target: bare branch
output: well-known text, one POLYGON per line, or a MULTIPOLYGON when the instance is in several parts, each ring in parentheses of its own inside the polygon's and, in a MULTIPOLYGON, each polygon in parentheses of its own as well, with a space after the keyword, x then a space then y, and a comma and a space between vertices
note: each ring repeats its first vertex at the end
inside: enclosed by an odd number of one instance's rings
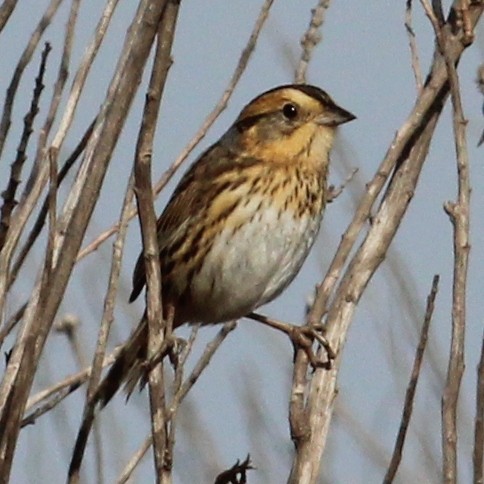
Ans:
POLYGON ((417 88, 417 92, 420 93, 423 87, 423 81, 418 52, 415 33, 412 26, 412 0, 406 0, 405 22, 405 26, 408 36, 411 55, 411 62, 417 88))
MULTIPOLYGON (((444 208, 450 219, 454 229, 454 262, 451 345, 446 383, 442 400, 442 439, 443 461, 443 481, 450 484, 457 482, 457 408, 460 386, 464 370, 465 331, 466 317, 466 297, 468 262, 470 247, 469 237, 470 193, 469 160, 465 130, 467 123, 464 117, 455 60, 452 56, 449 47, 452 33, 442 27, 441 1, 434 1, 431 8, 427 0, 420 0, 434 28, 438 46, 444 58, 449 80, 453 111, 453 126, 457 160, 458 194, 458 202, 447 202, 444 208)), ((453 10, 463 32, 462 43, 467 46, 473 38, 473 33, 468 29, 472 21, 462 18, 469 15, 467 1, 454 2, 453 10)))
POLYGON ((410 421, 412 413, 415 394, 427 341, 430 324, 434 309, 435 300, 438 290, 439 276, 435 274, 432 284, 431 291, 427 299, 427 305, 424 320, 421 331, 419 343, 417 347, 416 353, 409 383, 406 392, 402 417, 400 426, 391 460, 386 474, 383 481, 384 484, 388 484, 392 483, 398 469, 401 459, 407 431, 410 421))
MULTIPOLYGON (((23 325, 16 342, 0 388, 0 420, 3 431, 0 437, 0 479, 8 480, 22 416, 40 356, 74 266, 78 251, 98 197, 110 159, 138 85, 149 54, 163 6, 160 1, 142 0, 127 35, 123 51, 86 151, 86 156, 68 197, 58 224, 59 236, 56 241, 54 267, 48 281, 44 278, 39 278, 24 316, 23 325)), ((0 256, 0 268, 6 263, 3 252, 0 256)), ((40 169, 39 178, 44 179, 46 170, 40 169)))
MULTIPOLYGON (((206 347, 202 355, 190 374, 182 384, 175 387, 176 391, 170 403, 170 406, 166 414, 166 421, 173 425, 176 420, 177 413, 180 405, 207 366, 210 362, 213 356, 230 332, 234 330, 237 322, 233 321, 224 324, 215 337, 206 347)), ((129 461, 118 479, 117 483, 123 483, 127 481, 136 467, 152 444, 152 436, 150 435, 129 461)), ((185 357, 187 356, 197 332, 194 330, 182 354, 180 365, 183 366, 185 357)), ((174 437, 170 433, 169 438, 174 437)))
MULTIPOLYGON (((68 22, 66 26, 63 49, 62 55, 49 109, 43 126, 40 132, 36 155, 32 169, 24 188, 22 199, 29 193, 38 175, 40 164, 45 157, 45 148, 46 142, 57 113, 68 76, 75 31, 80 4, 80 0, 72 0, 68 22)), ((58 150, 50 150, 49 156, 57 163, 57 158, 58 150)))
POLYGON ((300 42, 302 49, 301 59, 300 60, 295 73, 295 83, 305 83, 307 71, 314 50, 321 41, 321 27, 324 21, 326 12, 330 5, 330 0, 318 0, 317 6, 311 10, 311 17, 309 25, 300 42))
POLYGON ((360 169, 354 168, 342 183, 337 187, 333 185, 328 186, 326 198, 326 203, 331 203, 340 196, 346 187, 353 179, 360 169))
POLYGON ((4 1, 0 7, 0 32, 2 31, 9 18, 17 4, 17 0, 4 0, 4 1))
MULTIPOLYGON (((173 312, 169 317, 168 312, 164 315, 161 297, 162 287, 156 219, 151 178, 151 163, 153 142, 160 105, 169 68, 171 64, 171 52, 179 5, 178 1, 168 1, 165 6, 158 29, 157 48, 142 120, 135 156, 135 190, 141 229, 147 286, 146 297, 146 318, 148 325, 148 359, 154 357, 165 339, 170 339, 173 317, 173 312)), ((171 482, 172 455, 169 451, 167 430, 163 366, 161 362, 149 372, 149 384, 151 419, 155 470, 158 482, 165 483, 171 482)), ((140 324, 146 324, 143 320, 140 324)))
POLYGON ((3 246, 10 224, 10 217, 17 202, 15 200, 17 188, 21 180, 22 168, 27 157, 26 152, 29 140, 33 130, 33 125, 36 115, 38 114, 40 97, 44 87, 43 81, 45 72, 47 59, 51 49, 51 45, 46 43, 42 52, 38 75, 35 80, 35 85, 32 99, 29 111, 24 118, 24 128, 19 145, 17 149, 17 156, 11 167, 11 172, 7 187, 1 194, 4 201, 0 213, 0 251, 3 246))
POLYGON ((59 127, 55 135, 50 148, 59 153, 68 130, 72 123, 77 106, 89 72, 95 58, 104 39, 111 20, 119 0, 108 0, 104 10, 98 23, 92 40, 85 52, 79 67, 74 77, 69 97, 60 122, 59 127))
MULTIPOLYGON (((338 280, 343 267, 362 226, 370 213, 373 203, 390 173, 395 169, 386 192, 365 238, 349 264, 329 306, 326 322, 327 328, 326 336, 332 347, 338 355, 331 370, 316 370, 307 384, 308 363, 306 354, 298 350, 294 369, 290 411, 291 432, 296 448, 296 454, 288 483, 317 482, 321 457, 328 433, 336 392, 336 380, 341 360, 341 353, 355 308, 370 279, 381 263, 413 196, 437 121, 449 92, 447 67, 444 58, 437 52, 425 86, 418 98, 410 116, 393 141, 376 175, 370 183, 351 223, 340 244, 337 253, 323 284, 318 289, 316 299, 308 318, 309 323, 318 323, 326 312, 327 302, 332 289, 338 280)), ((464 32, 453 20, 445 28, 455 33, 449 41, 448 52, 452 54, 452 62, 456 63, 468 43, 464 42, 464 32)), ((471 21, 474 26, 484 9, 483 5, 472 5, 469 11, 471 21)))
MULTIPOLYGON (((484 64, 481 64, 478 70, 476 82, 478 87, 478 89, 483 96, 484 94, 484 64)), ((479 140, 477 146, 481 146, 484 142, 484 129, 479 140)), ((482 109, 484 115, 484 103, 482 109)))
MULTIPOLYGON (((467 284, 469 255, 470 249, 470 186, 469 159, 466 136, 466 128, 467 122, 464 117, 460 91, 459 81, 454 61, 448 48, 449 33, 441 29, 436 31, 436 36, 447 66, 453 110, 453 123, 457 163, 458 191, 457 202, 446 202, 445 210, 449 216, 454 229, 454 261, 451 345, 446 383, 442 400, 442 435, 443 457, 443 481, 450 484, 457 482, 457 408, 461 382, 465 367, 464 362, 467 284)), ((464 30, 466 40, 470 34, 464 30)))
MULTIPOLYGON (((266 20, 274 0, 265 0, 250 36, 248 42, 243 51, 238 62, 227 87, 214 108, 206 118, 199 129, 169 168, 162 175, 155 185, 154 192, 159 194, 176 172, 181 165, 188 157, 199 143, 206 135, 211 126, 225 109, 238 83, 248 64, 250 57, 255 49, 259 35, 266 20)), ((107 229, 79 253, 78 260, 82 259, 90 253, 94 251, 106 240, 117 231, 118 227, 114 225, 107 229)), ((130 219, 135 216, 137 212, 134 208, 130 215, 130 219)))
MULTIPOLYGON (((22 423, 22 426, 30 423, 29 420, 35 420, 42 415, 46 413, 53 408, 65 398, 80 387, 84 383, 88 380, 92 369, 92 367, 87 367, 79 372, 70 376, 48 388, 39 392, 29 399, 26 406, 26 412, 30 410, 37 405, 42 404, 41 409, 37 409, 29 416, 25 417, 26 424, 22 423), (54 404, 49 403, 49 399, 54 404)), ((115 350, 113 353, 106 357, 103 363, 103 367, 110 365, 115 359, 119 352, 119 350, 115 350)))
MULTIPOLYGON (((67 313, 55 326, 56 331, 66 335, 67 338, 79 367, 81 368, 85 367, 85 362, 86 358, 81 345, 78 332, 80 321, 78 317, 67 313)), ((104 468, 103 461, 103 452, 99 422, 94 422, 94 453, 96 465, 97 482, 101 484, 103 481, 104 468)), ((69 387, 62 392, 59 393, 46 405, 45 412, 51 409, 69 393, 69 387)), ((34 413, 35 417, 40 416, 44 408, 41 407, 34 413)), ((99 371, 100 373, 102 366, 102 361, 101 359, 99 371)), ((91 372, 91 381, 94 372, 91 372)), ((22 422, 22 426, 26 420, 25 418, 22 422)))
POLYGON ((2 117, 0 123, 0 156, 2 155, 5 142, 11 123, 11 117, 14 101, 21 78, 25 69, 31 60, 34 52, 45 30, 50 24, 60 5, 63 0, 51 0, 51 1, 44 14, 40 20, 20 58, 20 59, 15 69, 14 74, 7 90, 2 117))
POLYGON ((150 434, 144 441, 140 447, 134 454, 125 467, 116 481, 117 484, 125 484, 130 478, 133 472, 139 464, 148 451, 152 444, 152 435, 150 434))
POLYGON ((193 386, 197 381, 203 371, 208 365, 210 363, 211 359, 217 350, 228 335, 231 332, 235 329, 237 324, 235 320, 230 322, 225 323, 216 336, 206 347, 202 355, 190 374, 173 398, 170 404, 168 415, 170 417, 177 412, 178 407, 193 386))
MULTIPOLYGON (((46 198, 34 224, 23 246, 22 246, 10 272, 7 286, 9 289, 16 279, 19 271, 41 232, 44 225, 48 210, 48 198, 46 198)), ((95 121, 93 120, 70 156, 65 161, 57 176, 58 186, 61 184, 71 169, 78 160, 83 152, 92 133, 95 121)))
POLYGON ((477 369, 476 402, 475 428, 474 433, 473 466, 473 470, 474 474, 473 481, 476 484, 482 484, 484 481, 484 336, 483 338, 481 348, 481 352, 479 364, 477 369))

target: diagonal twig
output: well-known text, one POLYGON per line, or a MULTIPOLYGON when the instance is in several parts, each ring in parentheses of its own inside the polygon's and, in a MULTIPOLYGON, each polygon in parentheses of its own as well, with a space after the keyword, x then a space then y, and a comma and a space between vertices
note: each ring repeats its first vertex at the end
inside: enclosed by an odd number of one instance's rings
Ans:
POLYGON ((392 483, 398 469, 401 459, 406 436, 412 413, 415 394, 428 337, 429 329, 434 309, 435 300, 438 290, 439 276, 435 275, 433 279, 431 290, 427 298, 427 303, 424 320, 421 330, 420 337, 415 356, 410 381, 407 388, 404 403, 402 417, 391 460, 386 474, 383 480, 383 484, 388 484, 392 483))
POLYGON ((15 199, 18 186, 21 180, 22 169, 27 157, 26 152, 29 140, 33 130, 33 124, 39 109, 40 96, 44 88, 44 78, 48 56, 51 50, 51 45, 46 43, 42 52, 38 75, 35 80, 35 85, 30 108, 24 119, 24 127, 19 145, 17 149, 17 156, 11 166, 11 171, 7 187, 2 193, 3 203, 0 212, 0 251, 4 244, 10 224, 11 215, 17 202, 15 199))
POLYGON ((316 47, 321 41, 321 28, 325 18, 326 10, 329 8, 330 0, 318 0, 316 7, 312 9, 310 21, 309 25, 300 42, 302 49, 301 57, 297 66, 294 78, 296 83, 305 83, 306 81, 307 70, 312 57, 313 52, 316 47))

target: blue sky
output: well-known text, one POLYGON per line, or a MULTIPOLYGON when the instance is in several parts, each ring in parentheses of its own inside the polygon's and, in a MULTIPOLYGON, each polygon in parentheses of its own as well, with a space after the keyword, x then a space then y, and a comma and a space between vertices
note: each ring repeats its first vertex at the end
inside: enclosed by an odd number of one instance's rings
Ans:
MULTIPOLYGON (((433 461, 440 465, 440 399, 449 345, 452 274, 452 228, 442 204, 456 197, 456 166, 449 104, 440 120, 417 191, 387 258, 367 290, 356 313, 347 344, 339 384, 340 417, 335 418, 323 466, 327 482, 363 483, 381 480, 385 470, 370 455, 372 445, 359 445, 352 432, 360 426, 370 434, 384 464, 388 459, 398 428, 402 403, 427 296, 434 273, 442 275, 427 356, 434 355, 436 374, 426 358, 416 400, 416 415, 411 428, 400 475, 402 480, 417 476, 431 482, 438 481, 433 461), (401 304, 407 290, 410 304, 401 304)), ((341 183, 354 166, 360 170, 350 187, 327 209, 319 239, 298 278, 284 294, 262 311, 285 321, 302 322, 305 303, 327 267, 341 235, 350 220, 355 202, 383 157, 395 133, 412 108, 416 92, 404 22, 404 2, 378 0, 373 2, 333 2, 327 13, 320 44, 314 52, 307 80, 325 89, 341 105, 359 117, 342 128, 332 162, 331 183, 341 183)), ((203 451, 212 456, 205 480, 250 453, 258 470, 250 475, 250 483, 284 482, 289 471, 292 447, 286 420, 293 353, 287 339, 253 322, 242 321, 224 344, 186 402, 178 432, 174 482, 187 482, 189 473, 204 466, 203 451), (192 410, 199 415, 197 435, 189 437, 184 428, 192 410)), ((158 178, 188 142, 226 87, 262 2, 193 0, 182 2, 173 54, 174 62, 167 82, 154 149, 154 179, 158 178)), ((475 148, 483 127, 482 99, 475 86, 476 72, 484 57, 484 44, 481 28, 474 45, 464 55, 459 66, 465 114, 469 120, 468 135, 472 185, 471 258, 469 277, 466 364, 460 407, 461 438, 459 448, 461 481, 470 482, 476 370, 483 330, 482 317, 484 258, 484 231, 481 214, 484 203, 484 148, 475 148)), ((250 63, 230 103, 188 162, 225 132, 242 107, 257 94, 276 85, 291 82, 300 51, 299 40, 307 26, 312 2, 276 1, 250 63)), ((82 399, 74 396, 51 414, 22 432, 12 482, 25 482, 35 476, 57 480, 63 479, 77 428, 82 399)), ((59 314, 74 313, 82 320, 80 335, 87 359, 92 357, 107 281, 111 240, 76 268, 59 314)), ((108 436, 105 448, 107 482, 111 482, 150 429, 146 394, 140 394, 126 405, 120 396, 101 417, 101 426, 108 436)), ((136 2, 120 2, 105 43, 92 70, 65 148, 68 154, 101 105, 136 2)), ((140 89, 117 147, 85 242, 116 221, 132 164, 144 93, 140 89)), ((3 97, 20 53, 47 1, 21 2, 0 37, 3 59, 0 74, 0 93, 3 97)), ((112 344, 121 343, 143 312, 142 300, 128 307, 131 273, 140 247, 137 222, 130 224, 112 344)), ((35 386, 38 390, 76 370, 76 364, 63 337, 51 335, 35 386)), ((6 179, 28 105, 39 58, 38 51, 23 78, 14 108, 14 119, 0 169, 0 179, 6 179)), ((81 6, 71 70, 73 74, 103 6, 101 2, 84 2, 81 6)), ((55 79, 69 4, 64 4, 43 38, 53 44, 47 79, 55 79)), ((433 49, 432 29, 416 1, 414 22, 423 74, 427 72, 433 49)), ((8 303, 12 312, 28 295, 41 261, 41 250, 32 255, 8 303)), ((134 481, 148 482, 152 473, 151 455, 147 456, 134 481)), ((156 201, 160 213, 179 174, 156 201)), ((93 470, 92 447, 88 449, 85 466, 89 483, 93 470)), ((203 328, 197 352, 218 328, 203 328)), ((45 110, 53 90, 48 81, 41 107, 45 110)), ((38 117, 34 141, 42 122, 38 117)))

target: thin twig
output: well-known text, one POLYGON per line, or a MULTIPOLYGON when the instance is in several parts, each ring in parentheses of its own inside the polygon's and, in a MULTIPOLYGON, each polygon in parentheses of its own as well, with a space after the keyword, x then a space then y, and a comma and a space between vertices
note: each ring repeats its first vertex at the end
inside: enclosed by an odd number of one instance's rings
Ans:
MULTIPOLYGON (((476 82, 478 89, 483 96, 484 96, 484 64, 481 64, 478 69, 476 82)), ((478 147, 482 145, 484 142, 484 128, 483 131, 477 145, 478 147)), ((482 110, 482 114, 484 114, 484 105, 483 103, 482 110)))
MULTIPOLYGON (((369 185, 355 216, 341 242, 334 260, 324 282, 318 289, 315 302, 308 318, 309 323, 319 323, 328 308, 326 319, 326 337, 337 354, 331 371, 316 370, 308 381, 308 361, 304 352, 298 351, 294 368, 290 410, 291 434, 297 449, 288 483, 307 482, 317 482, 322 454, 328 434, 337 388, 336 383, 341 360, 341 354, 356 307, 369 281, 384 259, 387 250, 404 216, 415 191, 437 121, 449 92, 447 66, 437 49, 424 87, 409 117, 394 139, 376 175, 369 185), (334 293, 332 289, 340 277, 344 265, 357 237, 370 212, 374 201, 394 167, 397 167, 366 236, 352 259, 346 266, 346 271, 334 293), (328 306, 330 294, 333 298, 328 306)), ((458 61, 466 46, 463 30, 456 23, 455 17, 450 16, 445 28, 454 33, 449 40, 448 48, 454 62, 458 61)), ((469 11, 470 22, 475 26, 484 8, 483 4, 471 4, 469 11)))
POLYGON ((230 321, 232 322, 225 323, 216 336, 206 347, 202 355, 188 377, 173 398, 167 415, 170 417, 177 411, 177 408, 193 386, 197 381, 204 369, 207 367, 216 351, 231 331, 232 332, 237 326, 237 321, 230 321))
POLYGON ((316 47, 321 41, 322 37, 321 30, 322 25, 325 19, 326 10, 329 8, 330 0, 318 0, 316 7, 311 10, 311 17, 309 25, 300 42, 302 49, 301 57, 295 73, 295 83, 306 83, 306 78, 307 70, 312 57, 313 52, 316 47))
POLYGON ((406 0, 405 21, 405 26, 408 36, 409 43, 411 56, 411 63, 416 83, 417 93, 420 93, 423 87, 423 81, 418 52, 415 33, 412 26, 412 0, 406 0))
POLYGON ((11 123, 11 118, 14 101, 21 78, 25 69, 31 60, 37 46, 45 30, 50 24, 60 5, 63 0, 52 0, 33 32, 29 41, 22 54, 16 67, 10 83, 7 90, 3 111, 0 123, 0 158, 1 156, 11 123))
POLYGON ((104 302, 103 315, 99 331, 95 352, 93 359, 89 381, 80 429, 77 438, 77 446, 79 450, 79 454, 82 454, 85 445, 92 425, 96 425, 94 419, 96 402, 93 398, 98 384, 100 380, 104 361, 107 343, 112 323, 114 319, 114 313, 115 301, 118 288, 121 266, 121 262, 127 230, 129 209, 133 196, 133 189, 134 177, 131 175, 125 195, 121 212, 119 223, 120 230, 118 231, 116 239, 113 245, 111 268, 107 291, 104 302))
POLYGON ((476 402, 475 428, 474 433, 473 466, 473 484, 484 484, 484 335, 481 346, 481 352, 479 364, 477 369, 476 402))
POLYGON ((73 382, 72 384, 66 385, 60 390, 53 394, 53 397, 45 401, 42 405, 38 407, 32 412, 21 420, 21 425, 22 428, 29 425, 35 424, 38 418, 47 413, 54 408, 60 403, 69 395, 79 388, 83 383, 83 382, 78 379, 73 382))
MULTIPOLYGON (((161 298, 162 288, 157 229, 157 222, 154 207, 154 201, 151 177, 151 164, 153 145, 159 110, 169 69, 171 65, 171 51, 177 19, 179 3, 175 1, 167 1, 158 28, 156 53, 150 80, 136 149, 134 170, 135 176, 135 191, 142 237, 147 290, 146 295, 146 317, 148 325, 148 359, 154 357, 165 339, 169 339, 171 335, 173 312, 163 314, 163 307, 161 298), (163 320, 164 315, 168 320, 163 320)), ((171 482, 172 456, 168 449, 167 436, 168 426, 166 421, 165 392, 163 366, 162 362, 149 372, 149 390, 154 459, 157 483, 171 482)))
MULTIPOLYGON (((226 108, 230 99, 248 64, 249 59, 255 48, 259 36, 274 0, 265 0, 250 36, 247 44, 243 50, 238 62, 227 87, 214 108, 205 119, 201 126, 186 146, 170 166, 162 175, 155 185, 154 190, 155 194, 159 194, 161 191, 171 179, 178 169, 205 136, 210 128, 220 115, 226 108)), ((116 224, 107 229, 79 252, 78 260, 82 259, 95 250, 112 235, 119 229, 116 224)), ((134 208, 130 215, 130 219, 136 215, 137 211, 134 208)))
MULTIPOLYGON (((431 23, 435 33, 440 33, 441 28, 441 24, 437 15, 436 16, 436 11, 434 11, 434 9, 429 0, 420 0, 420 2, 423 8, 426 15, 430 21, 431 23)), ((435 0, 432 0, 432 4, 433 2, 435 0)), ((439 9, 440 11, 441 7, 441 5, 439 9)))
POLYGON ((400 425, 391 460, 386 474, 383 480, 383 484, 388 484, 392 483, 398 469, 401 459, 406 436, 412 413, 415 394, 427 341, 430 324, 434 310, 435 300, 438 290, 439 276, 435 275, 433 279, 431 290, 427 298, 427 303, 425 315, 416 352, 410 380, 406 392, 401 422, 400 425))
MULTIPOLYGON (((25 242, 19 251, 19 254, 13 264, 9 276, 7 285, 9 289, 16 279, 19 271, 41 232, 44 225, 48 210, 48 198, 46 198, 34 224, 25 242)), ((94 119, 88 127, 78 144, 73 151, 71 155, 67 158, 59 172, 57 177, 59 186, 64 180, 70 170, 78 160, 85 148, 91 136, 96 119, 94 119)))
MULTIPOLYGON (((50 387, 37 393, 28 400, 26 407, 26 412, 28 412, 34 407, 38 405, 42 405, 43 410, 41 411, 37 409, 33 413, 36 419, 47 412, 59 403, 66 397, 73 392, 89 379, 92 368, 91 366, 67 377, 63 380, 54 384, 50 387), (49 400, 56 402, 50 407, 49 400)), ((107 356, 103 362, 103 367, 105 367, 113 363, 113 362, 119 353, 119 348, 111 354, 107 356)), ((27 419, 30 417, 24 417, 27 419)))
MULTIPOLYGON (((86 366, 86 358, 79 340, 78 329, 80 322, 76 316, 68 314, 55 326, 55 331, 65 334, 71 347, 80 369, 86 366)), ((94 422, 94 455, 96 464, 97 482, 98 484, 102 484, 104 481, 104 477, 103 452, 99 422, 94 422)), ((93 366, 94 370, 91 374, 90 382, 96 369, 94 366, 93 366)), ((87 396, 86 401, 89 396, 89 387, 86 393, 87 396)), ((99 372, 102 370, 102 359, 100 367, 99 372)), ((58 396, 61 397, 62 393, 58 396)))
POLYGON ((327 189, 326 203, 331 203, 342 194, 347 185, 352 181, 359 170, 358 168, 354 168, 346 178, 340 185, 336 187, 333 185, 329 185, 327 189))
POLYGON ((116 481, 117 484, 125 484, 130 478, 132 474, 150 448, 152 444, 152 435, 150 434, 144 441, 138 450, 134 453, 132 457, 128 462, 119 476, 116 481))
MULTIPOLYGON (((441 1, 433 1, 433 10, 429 11, 430 7, 427 0, 421 0, 427 15, 432 23, 439 48, 445 60, 450 87, 453 112, 453 125, 457 164, 457 181, 458 187, 457 202, 446 202, 444 208, 449 217, 454 229, 454 260, 451 344, 446 382, 442 399, 442 441, 443 463, 443 481, 449 484, 457 482, 457 408, 461 382, 465 366, 464 361, 466 313, 466 295, 470 246, 470 188, 469 159, 466 136, 466 121, 464 115, 461 98, 459 80, 456 69, 456 63, 448 48, 450 36, 447 30, 442 29, 441 13, 441 1)), ((464 35, 462 41, 465 46, 470 33, 464 29, 464 35)), ((454 8, 459 11, 460 6, 454 8)))
MULTIPOLYGON (((59 108, 62 95, 67 81, 75 33, 75 28, 77 21, 80 4, 80 0, 73 0, 72 2, 68 20, 65 31, 62 55, 58 71, 48 112, 44 123, 40 131, 36 155, 30 175, 25 185, 22 198, 23 200, 30 191, 32 186, 37 178, 40 165, 45 157, 45 147, 47 139, 59 108)), ((52 157, 53 152, 56 164, 58 151, 51 150, 49 154, 52 157)))
POLYGON ((17 4, 17 0, 4 0, 4 1, 0 7, 0 33, 1 33, 9 18, 17 4))
POLYGON ((17 203, 15 199, 18 186, 21 180, 21 175, 23 166, 27 158, 26 152, 31 135, 33 131, 33 125, 35 118, 39 111, 40 96, 45 86, 43 82, 48 56, 51 50, 51 45, 46 43, 42 52, 38 75, 35 79, 35 85, 29 111, 24 118, 24 127, 17 151, 17 156, 11 166, 11 172, 6 189, 2 193, 3 203, 0 212, 0 251, 4 244, 10 224, 11 215, 17 203))
POLYGON ((59 127, 55 135, 50 148, 59 152, 63 144, 64 140, 73 120, 75 112, 89 72, 101 45, 104 39, 111 20, 119 0, 108 0, 98 23, 93 37, 85 52, 78 69, 74 77, 70 91, 59 127))
POLYGON ((180 354, 178 355, 176 363, 174 365, 175 369, 175 373, 173 381, 173 394, 175 394, 180 390, 183 380, 185 364, 193 348, 198 332, 200 325, 193 325, 188 341, 184 341, 184 344, 180 354))
MULTIPOLYGON (((191 373, 179 387, 170 403, 170 407, 167 412, 166 417, 167 422, 176 417, 179 406, 198 380, 200 376, 210 362, 213 356, 230 332, 234 330, 237 325, 236 321, 232 321, 224 324, 215 337, 205 348, 204 352, 197 362, 191 373)), ((136 467, 140 462, 142 458, 152 444, 152 436, 150 435, 144 442, 141 448, 131 458, 116 482, 123 483, 127 481, 136 467)))
MULTIPOLYGON (((176 361, 172 361, 175 371, 172 388, 172 395, 176 395, 180 390, 183 383, 184 371, 187 360, 193 348, 198 332, 200 325, 195 325, 192 329, 189 339, 183 343, 183 347, 178 355, 175 355, 176 361)), ((168 455, 173 456, 174 451, 177 422, 178 407, 173 407, 170 415, 167 439, 167 449, 168 455)))

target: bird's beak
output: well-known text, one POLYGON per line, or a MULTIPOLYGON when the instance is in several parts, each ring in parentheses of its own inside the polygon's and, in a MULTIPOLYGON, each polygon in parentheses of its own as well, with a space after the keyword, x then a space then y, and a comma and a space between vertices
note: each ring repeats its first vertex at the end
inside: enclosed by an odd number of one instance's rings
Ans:
POLYGON ((336 105, 334 105, 329 108, 323 113, 315 118, 316 123, 320 125, 335 127, 353 120, 356 119, 356 116, 342 108, 336 105))

